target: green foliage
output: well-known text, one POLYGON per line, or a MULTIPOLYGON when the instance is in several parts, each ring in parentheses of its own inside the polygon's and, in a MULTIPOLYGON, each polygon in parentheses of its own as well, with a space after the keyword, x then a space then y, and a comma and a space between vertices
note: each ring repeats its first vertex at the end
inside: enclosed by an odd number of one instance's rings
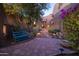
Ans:
MULTIPOLYGON (((37 33, 39 29, 38 28, 34 29, 33 26, 33 22, 36 21, 36 23, 39 21, 41 21, 41 17, 44 13, 44 9, 45 11, 48 7, 48 4, 46 3, 25 3, 21 4, 23 3, 18 4, 14 3, 7 3, 5 4, 4 5, 5 10, 6 14, 7 15, 13 15, 16 17, 14 18, 18 17, 17 18, 16 20, 15 18, 15 23, 18 19, 19 18, 21 20, 26 20, 26 23, 28 24, 26 24, 29 32, 33 32, 35 36, 36 33, 36 31, 37 33)), ((19 24, 21 23, 17 23, 15 28, 16 32, 19 28, 19 24)), ((39 24, 35 24, 37 25, 39 24)))
MULTIPOLYGON (((31 28, 32 31, 33 28, 33 22, 36 21, 36 23, 39 21, 41 21, 41 16, 45 13, 42 11, 47 9, 47 4, 41 3, 28 3, 26 4, 22 4, 23 10, 23 11, 25 14, 27 18, 28 22, 28 28, 32 27, 31 28)), ((36 24, 36 25, 37 25, 38 24, 36 24)))
POLYGON ((18 30, 19 32, 20 26, 17 24, 18 25, 14 26, 13 31, 17 32, 18 30))
POLYGON ((13 4, 9 3, 5 3, 7 4, 3 4, 6 12, 8 14, 20 14, 25 17, 31 16, 32 18, 37 19, 39 19, 37 18, 44 14, 44 12, 42 12, 48 8, 48 4, 44 3, 25 3, 23 4, 19 3, 21 4, 11 3, 13 4))
POLYGON ((61 31, 58 29, 49 29, 49 32, 52 33, 57 33, 61 31))
POLYGON ((23 8, 23 11, 28 19, 29 19, 30 23, 34 23, 32 22, 40 20, 39 17, 40 19, 43 14, 44 14, 43 10, 47 9, 47 5, 49 4, 41 3, 29 3, 25 4, 22 4, 23 8))
POLYGON ((38 27, 33 27, 33 31, 31 33, 34 38, 40 30, 40 28, 38 27))
POLYGON ((3 4, 5 9, 5 11, 8 15, 13 14, 19 14, 21 12, 22 8, 21 4, 13 4, 5 3, 7 4, 3 4))
POLYGON ((78 14, 79 16, 79 10, 76 10, 76 11, 69 14, 70 15, 65 16, 64 23, 63 21, 64 25, 64 29, 65 35, 64 34, 65 38, 66 39, 73 43, 72 47, 75 48, 73 47, 78 48, 79 46, 78 42, 79 44, 79 19, 78 14))

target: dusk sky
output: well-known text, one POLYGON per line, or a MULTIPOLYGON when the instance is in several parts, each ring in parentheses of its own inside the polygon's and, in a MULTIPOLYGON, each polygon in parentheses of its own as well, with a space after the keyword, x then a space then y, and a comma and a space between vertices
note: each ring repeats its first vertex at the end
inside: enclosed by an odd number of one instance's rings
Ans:
POLYGON ((45 13, 43 16, 46 16, 54 12, 53 11, 53 10, 55 3, 50 3, 49 6, 48 10, 45 10, 44 14, 45 13))

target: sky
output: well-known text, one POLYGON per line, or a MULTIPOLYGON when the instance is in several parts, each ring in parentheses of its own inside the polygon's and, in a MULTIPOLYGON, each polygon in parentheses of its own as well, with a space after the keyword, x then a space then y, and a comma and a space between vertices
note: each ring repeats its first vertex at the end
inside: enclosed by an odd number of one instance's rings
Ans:
POLYGON ((50 3, 48 9, 43 12, 46 13, 42 16, 46 16, 52 13, 53 13, 53 11, 55 3, 50 3))

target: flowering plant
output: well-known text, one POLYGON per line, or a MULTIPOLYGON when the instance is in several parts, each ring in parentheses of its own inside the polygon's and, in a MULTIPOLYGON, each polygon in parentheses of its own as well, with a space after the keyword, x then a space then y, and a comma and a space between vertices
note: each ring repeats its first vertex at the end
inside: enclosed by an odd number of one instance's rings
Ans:
POLYGON ((79 43, 78 45, 79 41, 79 16, 78 18, 79 12, 79 8, 76 7, 75 11, 74 9, 71 9, 71 12, 67 15, 64 17, 63 25, 64 27, 64 31, 65 35, 64 33, 65 39, 66 39, 73 43, 72 46, 72 47, 76 49, 79 48, 79 43), (73 10, 74 10, 74 11, 73 12, 73 10))
POLYGON ((60 12, 60 16, 63 20, 65 16, 70 15, 68 14, 74 12, 77 8, 79 6, 73 6, 75 7, 71 7, 67 9, 67 8, 62 9, 60 12))

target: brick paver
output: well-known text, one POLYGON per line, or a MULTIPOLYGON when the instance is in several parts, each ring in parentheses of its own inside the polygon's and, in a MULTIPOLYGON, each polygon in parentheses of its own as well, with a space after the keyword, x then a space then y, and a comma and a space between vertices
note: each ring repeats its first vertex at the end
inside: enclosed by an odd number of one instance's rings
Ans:
POLYGON ((27 42, 25 42, 20 44, 14 45, 13 46, 7 47, 6 48, 2 48, 0 49, 0 55, 15 55, 16 57, 18 54, 19 56, 51 56, 51 55, 57 55, 57 54, 60 54, 60 50, 58 49, 63 48, 64 50, 63 53, 73 53, 74 51, 71 51, 72 50, 66 49, 60 46, 60 43, 62 43, 62 41, 60 39, 51 38, 47 33, 46 36, 44 35, 44 38, 43 36, 42 33, 45 34, 42 32, 40 35, 41 35, 40 37, 37 37, 35 39, 32 40, 27 42), (42 37, 41 37, 42 36, 42 37), (47 37, 46 37, 47 36, 47 37))

